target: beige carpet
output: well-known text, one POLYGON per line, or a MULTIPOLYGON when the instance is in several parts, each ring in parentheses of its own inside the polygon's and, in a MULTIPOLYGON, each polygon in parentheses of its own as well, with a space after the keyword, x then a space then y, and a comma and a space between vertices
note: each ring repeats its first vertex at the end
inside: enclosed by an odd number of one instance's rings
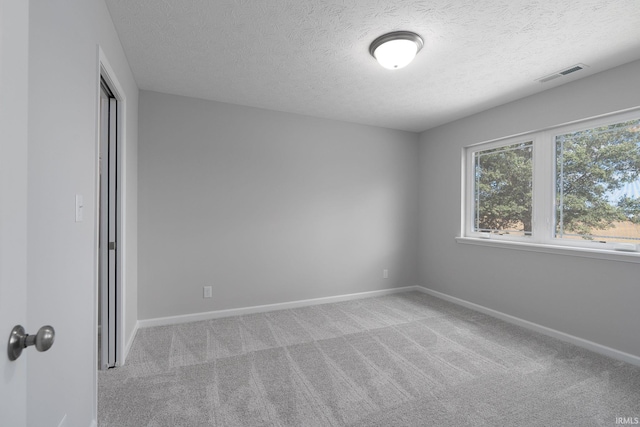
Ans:
POLYGON ((178 325, 141 329, 137 334, 126 366, 99 373, 99 427, 215 426, 615 426, 617 417, 640 417, 640 369, 417 292, 178 325))

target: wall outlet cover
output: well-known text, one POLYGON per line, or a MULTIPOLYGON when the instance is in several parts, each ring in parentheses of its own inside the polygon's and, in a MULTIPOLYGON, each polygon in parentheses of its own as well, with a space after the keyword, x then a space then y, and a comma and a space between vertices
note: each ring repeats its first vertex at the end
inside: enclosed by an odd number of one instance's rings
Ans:
POLYGON ((212 298, 212 286, 204 286, 203 291, 203 298, 212 298))

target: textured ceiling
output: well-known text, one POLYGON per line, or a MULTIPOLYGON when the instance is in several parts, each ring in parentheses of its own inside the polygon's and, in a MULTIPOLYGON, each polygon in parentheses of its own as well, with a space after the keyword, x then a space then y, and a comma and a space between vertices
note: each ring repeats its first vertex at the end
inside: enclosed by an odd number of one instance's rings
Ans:
POLYGON ((332 0, 106 0, 139 87, 143 89, 327 118, 413 131, 420 131, 640 58, 640 0, 332 0), (408 30, 420 34, 426 42, 424 48, 407 68, 392 71, 382 68, 368 53, 369 44, 379 35, 396 30, 408 30), (589 65, 583 71, 542 84, 535 80, 578 63, 589 65))

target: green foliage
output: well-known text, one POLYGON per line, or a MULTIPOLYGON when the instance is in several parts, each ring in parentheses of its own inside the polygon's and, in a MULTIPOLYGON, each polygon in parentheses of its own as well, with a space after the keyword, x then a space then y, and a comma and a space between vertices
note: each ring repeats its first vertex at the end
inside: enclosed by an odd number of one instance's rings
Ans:
POLYGON ((640 224, 640 197, 632 198, 626 196, 622 196, 618 202, 618 206, 622 212, 626 219, 636 224, 640 224))
POLYGON ((520 229, 526 232, 531 232, 532 208, 532 143, 526 143, 484 151, 476 158, 476 203, 479 208, 476 225, 479 230, 507 230, 520 229))
MULTIPOLYGON (((617 124, 556 136, 556 217, 557 231, 561 233, 576 233, 590 240, 594 230, 603 230, 613 227, 615 222, 631 221, 640 225, 640 198, 637 194, 620 196, 618 200, 612 200, 613 195, 619 194, 626 184, 640 180, 640 119, 617 124)), ((524 143, 475 153, 475 228, 479 230, 520 230, 527 234, 531 232, 532 210, 532 143, 524 143)))
POLYGON ((622 196, 617 202, 609 200, 609 196, 627 184, 636 181, 640 176, 640 133, 633 130, 638 121, 632 121, 613 125, 591 129, 558 136, 556 140, 556 155, 557 225, 567 232, 577 233, 589 240, 593 229, 601 230, 611 228, 616 221, 632 221, 637 222, 640 211, 640 199, 622 196))

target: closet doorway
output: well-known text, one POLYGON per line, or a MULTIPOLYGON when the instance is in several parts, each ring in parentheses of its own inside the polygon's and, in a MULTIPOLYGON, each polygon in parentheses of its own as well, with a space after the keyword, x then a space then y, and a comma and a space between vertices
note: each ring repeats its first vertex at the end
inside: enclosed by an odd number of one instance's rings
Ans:
POLYGON ((121 327, 118 306, 120 285, 119 280, 120 276, 119 271, 120 267, 118 263, 120 215, 118 185, 119 170, 118 165, 118 101, 106 80, 101 76, 100 83, 99 129, 99 199, 98 237, 98 369, 106 369, 114 367, 118 364, 118 332, 121 327))

